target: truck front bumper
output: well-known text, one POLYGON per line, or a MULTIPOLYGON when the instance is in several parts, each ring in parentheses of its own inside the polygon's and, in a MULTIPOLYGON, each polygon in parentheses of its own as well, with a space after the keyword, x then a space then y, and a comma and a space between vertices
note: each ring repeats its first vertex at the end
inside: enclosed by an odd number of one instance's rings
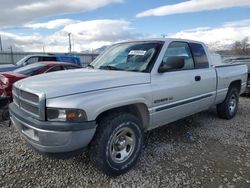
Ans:
POLYGON ((9 104, 10 118, 12 123, 17 129, 28 143, 30 145, 36 150, 43 153, 51 153, 49 154, 58 153, 67 153, 76 151, 81 149, 85 147, 89 144, 93 137, 96 130, 96 121, 91 121, 80 123, 58 122, 54 122, 42 121, 35 119, 31 117, 21 110, 17 108, 15 104, 9 104))

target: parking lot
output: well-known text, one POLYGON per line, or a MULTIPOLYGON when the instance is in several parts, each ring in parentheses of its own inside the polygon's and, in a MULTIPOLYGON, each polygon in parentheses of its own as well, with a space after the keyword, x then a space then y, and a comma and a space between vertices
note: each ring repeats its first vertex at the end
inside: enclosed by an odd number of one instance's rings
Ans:
POLYGON ((90 160, 86 154, 69 160, 55 160, 35 154, 25 143, 13 126, 7 127, 8 122, 0 124, 0 187, 97 187, 199 187, 250 187, 250 118, 249 114, 250 108, 250 98, 241 98, 239 110, 237 115, 234 119, 229 121, 218 118, 214 109, 200 113, 171 124, 152 131, 146 135, 145 146, 139 163, 130 171, 126 174, 115 178, 109 178, 97 170, 91 165, 90 160))

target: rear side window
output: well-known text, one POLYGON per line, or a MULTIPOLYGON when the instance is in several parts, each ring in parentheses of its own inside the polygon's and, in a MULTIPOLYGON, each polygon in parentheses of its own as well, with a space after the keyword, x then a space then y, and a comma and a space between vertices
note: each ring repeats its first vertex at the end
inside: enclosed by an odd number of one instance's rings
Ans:
POLYGON ((197 43, 189 43, 189 45, 191 49, 195 63, 195 68, 198 69, 203 68, 207 68, 209 67, 208 60, 206 53, 202 45, 197 43))
POLYGON ((57 60, 56 57, 50 56, 41 56, 40 58, 39 56, 39 61, 56 61, 57 60))

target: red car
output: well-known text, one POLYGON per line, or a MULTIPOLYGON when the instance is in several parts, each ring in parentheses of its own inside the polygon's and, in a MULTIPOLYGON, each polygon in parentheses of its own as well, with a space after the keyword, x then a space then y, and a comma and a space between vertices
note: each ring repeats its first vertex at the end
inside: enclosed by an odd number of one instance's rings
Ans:
POLYGON ((12 72, 4 72, 0 73, 0 96, 3 97, 9 97, 9 100, 12 101, 12 86, 16 81, 32 76, 40 74, 52 72, 56 71, 73 69, 82 68, 79 66, 71 63, 57 62, 40 62, 32 64, 31 64, 24 67, 20 68, 17 69, 12 72))

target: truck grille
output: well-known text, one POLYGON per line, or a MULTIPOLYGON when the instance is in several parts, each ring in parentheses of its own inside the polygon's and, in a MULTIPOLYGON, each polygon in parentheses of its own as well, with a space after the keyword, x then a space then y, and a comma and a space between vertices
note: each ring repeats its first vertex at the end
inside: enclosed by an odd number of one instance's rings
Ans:
POLYGON ((35 93, 28 92, 14 86, 13 89, 12 94, 13 92, 13 101, 17 107, 34 117, 38 118, 39 119, 43 119, 44 117, 44 104, 45 100, 43 96, 43 95, 35 93))

